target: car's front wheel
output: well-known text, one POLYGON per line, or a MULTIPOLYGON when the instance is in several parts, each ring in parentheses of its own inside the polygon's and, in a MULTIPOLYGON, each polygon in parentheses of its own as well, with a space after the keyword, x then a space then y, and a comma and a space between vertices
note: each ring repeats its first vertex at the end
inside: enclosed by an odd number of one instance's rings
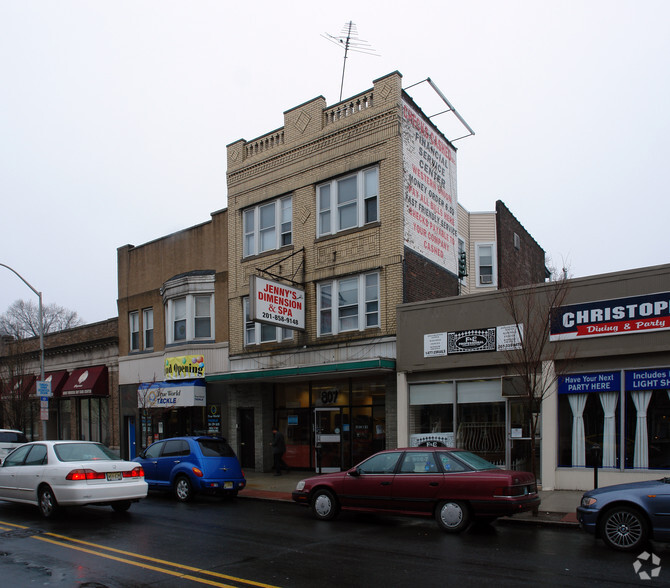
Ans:
POLYGON ((315 517, 320 520, 332 520, 339 514, 339 504, 334 494, 330 491, 326 489, 319 489, 314 494, 312 498, 311 505, 312 511, 315 517))
POLYGON ((57 502, 52 490, 49 486, 43 485, 45 486, 40 487, 38 495, 38 504, 41 515, 45 518, 49 518, 54 516, 58 509, 57 502))
POLYGON ((188 477, 182 475, 176 478, 174 485, 174 492, 175 496, 179 501, 183 502, 187 502, 192 500, 194 494, 193 490, 192 485, 188 477))
POLYGON ((460 501, 447 500, 439 503, 435 513, 435 517, 438 524, 442 530, 452 533, 458 533, 464 530, 468 525, 470 521, 470 514, 468 506, 464 503, 460 501))
POLYGON ((613 549, 621 551, 632 551, 640 549, 647 541, 649 532, 647 522, 643 515, 636 509, 632 507, 622 506, 611 508, 606 512, 603 517, 600 528, 600 534, 606 544, 613 549))

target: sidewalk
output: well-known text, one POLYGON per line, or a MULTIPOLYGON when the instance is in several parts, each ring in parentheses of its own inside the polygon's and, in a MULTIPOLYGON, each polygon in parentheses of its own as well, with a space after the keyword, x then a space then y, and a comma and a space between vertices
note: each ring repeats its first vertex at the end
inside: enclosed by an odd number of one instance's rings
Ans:
MULTIPOLYGON (((577 527, 576 508, 580 502, 583 492, 559 490, 555 491, 544 491, 539 492, 541 499, 541 504, 538 514, 524 513, 510 517, 504 517, 498 520, 504 522, 577 527)), ((316 475, 312 472, 304 471, 292 471, 277 477, 270 472, 266 473, 245 471, 247 487, 239 493, 239 498, 246 498, 292 502, 291 494, 299 480, 316 475)))

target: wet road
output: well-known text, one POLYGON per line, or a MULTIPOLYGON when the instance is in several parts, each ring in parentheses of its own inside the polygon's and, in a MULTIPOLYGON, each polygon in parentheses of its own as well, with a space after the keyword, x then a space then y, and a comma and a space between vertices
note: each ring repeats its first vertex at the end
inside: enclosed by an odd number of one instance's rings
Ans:
MULTIPOLYGON (((430 520, 343 514, 330 524, 313 520, 308 510, 293 504, 242 499, 227 501, 199 497, 195 503, 180 504, 165 496, 152 495, 124 514, 114 513, 110 507, 71 508, 55 520, 41 520, 36 509, 0 502, 0 586, 136 587, 227 586, 327 587, 378 586, 442 587, 456 583, 460 586, 666 586, 670 584, 670 545, 656 543, 651 547, 661 561, 659 577, 642 581, 633 569, 637 554, 615 553, 578 530, 499 523, 489 526, 474 526, 459 536, 446 535, 430 520)), ((652 570, 651 564, 643 562, 642 572, 652 570)))

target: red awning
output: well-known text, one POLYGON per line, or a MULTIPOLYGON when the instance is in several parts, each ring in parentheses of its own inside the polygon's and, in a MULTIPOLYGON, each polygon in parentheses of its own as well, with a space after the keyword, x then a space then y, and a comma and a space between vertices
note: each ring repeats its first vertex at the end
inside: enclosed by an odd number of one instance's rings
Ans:
POLYGON ((36 377, 33 375, 23 375, 21 376, 16 376, 12 377, 10 382, 7 383, 3 386, 2 395, 10 397, 23 397, 29 394, 28 390, 36 385, 34 384, 36 377))
POLYGON ((61 397, 86 396, 109 396, 108 377, 107 366, 95 366, 93 367, 75 369, 71 374, 62 389, 61 397))
MULTIPOLYGON (((60 371, 48 372, 45 375, 45 381, 50 381, 52 394, 55 397, 60 396, 64 384, 69 373, 65 370, 58 370, 60 371)), ((38 376, 33 383, 30 390, 30 395, 36 395, 37 391, 36 383, 39 378, 38 376)))

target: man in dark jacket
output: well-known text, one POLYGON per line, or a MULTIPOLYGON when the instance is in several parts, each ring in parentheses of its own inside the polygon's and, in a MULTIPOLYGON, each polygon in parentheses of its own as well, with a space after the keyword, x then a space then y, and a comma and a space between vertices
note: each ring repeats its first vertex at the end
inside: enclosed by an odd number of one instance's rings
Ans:
POLYGON ((271 444, 273 455, 273 468, 275 471, 275 476, 281 475, 281 469, 285 469, 288 471, 289 469, 283 458, 286 448, 284 437, 282 433, 278 431, 277 427, 273 427, 272 432, 273 432, 273 436, 271 444))

